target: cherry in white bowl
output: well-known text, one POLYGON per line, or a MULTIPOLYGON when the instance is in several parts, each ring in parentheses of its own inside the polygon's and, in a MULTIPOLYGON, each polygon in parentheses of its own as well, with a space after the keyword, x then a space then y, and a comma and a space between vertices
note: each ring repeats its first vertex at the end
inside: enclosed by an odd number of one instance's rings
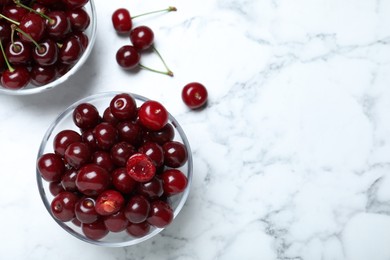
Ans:
POLYGON ((90 55, 96 39, 97 17, 93 0, 73 1, 69 0, 49 1, 17 1, 18 7, 12 0, 0 2, 2 18, 0 22, 0 29, 1 41, 4 52, 0 52, 0 94, 15 95, 27 95, 39 93, 59 86, 79 71, 90 55))
POLYGON ((167 112, 163 104, 132 93, 110 92, 92 95, 73 104, 57 117, 44 135, 37 157, 37 168, 36 172, 38 188, 43 202, 48 212, 61 227, 75 237, 89 243, 102 246, 119 247, 134 245, 155 236, 165 228, 169 227, 181 210, 187 199, 192 179, 192 154, 185 133, 175 118, 167 112))

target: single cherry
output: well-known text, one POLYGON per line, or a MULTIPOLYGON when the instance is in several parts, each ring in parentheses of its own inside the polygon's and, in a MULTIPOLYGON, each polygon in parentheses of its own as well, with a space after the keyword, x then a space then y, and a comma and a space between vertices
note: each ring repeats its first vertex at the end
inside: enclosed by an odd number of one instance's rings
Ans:
POLYGON ((157 168, 161 167, 164 163, 164 153, 162 148, 159 144, 152 142, 145 142, 140 148, 139 146, 138 152, 142 153, 148 156, 153 162, 156 168, 157 168))
POLYGON ((79 191, 84 194, 88 196, 97 196, 102 192, 107 189, 111 182, 111 177, 109 173, 103 168, 97 165, 93 164, 87 164, 80 169, 77 176, 76 181, 76 185, 79 191))
POLYGON ((77 188, 75 183, 77 175, 77 170, 73 168, 69 168, 71 169, 67 169, 63 175, 61 180, 61 184, 65 191, 73 192, 77 191, 77 188))
POLYGON ((77 106, 74 110, 73 115, 73 120, 76 126, 77 126, 82 129, 86 129, 95 127, 99 122, 100 120, 99 112, 95 106, 89 103, 82 103, 77 106))
POLYGON ((208 95, 207 88, 206 90, 205 86, 200 83, 196 82, 192 82, 185 85, 182 91, 182 99, 185 104, 190 108, 193 109, 197 109, 202 107, 207 103, 208 95))
POLYGON ((119 123, 116 127, 118 131, 119 137, 119 139, 135 146, 137 146, 141 143, 142 135, 142 130, 140 126, 138 124, 131 121, 124 121, 119 123))
POLYGON ((117 143, 111 148, 110 153, 112 160, 117 166, 122 167, 126 166, 127 161, 129 157, 136 153, 136 151, 135 147, 130 144, 126 142, 120 142, 118 143, 117 143))
POLYGON ((55 196, 51 203, 51 211, 54 217, 59 220, 63 222, 71 221, 75 216, 75 211, 74 213, 75 205, 79 199, 74 193, 65 191, 64 192, 60 192, 57 196, 55 196))
POLYGON ((67 64, 73 64, 78 61, 82 54, 84 50, 84 49, 79 40, 78 38, 72 35, 70 36, 64 40, 63 44, 59 51, 59 59, 62 63, 67 64))
POLYGON ((1 84, 4 88, 11 89, 15 90, 24 88, 30 81, 30 74, 27 68, 23 66, 16 66, 11 69, 7 69, 2 73, 1 78, 1 84))
POLYGON ((154 34, 152 30, 147 26, 138 26, 133 29, 130 33, 130 39, 134 47, 139 50, 145 50, 149 48, 153 45, 154 39, 154 34))
POLYGON ((137 191, 138 193, 147 197, 151 199, 155 199, 158 198, 163 195, 164 191, 163 186, 163 182, 159 177, 155 176, 153 179, 147 182, 139 183, 139 185, 137 187, 137 191))
POLYGON ((50 66, 56 63, 58 58, 58 47, 56 42, 49 38, 44 40, 39 43, 39 48, 35 47, 33 50, 32 56, 35 62, 40 65, 45 66, 50 66))
POLYGON ((149 101, 144 102, 139 109, 138 114, 140 123, 149 130, 156 131, 160 130, 167 124, 169 116, 168 112, 162 104, 156 101, 151 100, 147 100, 149 101))
POLYGON ((159 144, 159 145, 163 145, 166 142, 171 141, 174 139, 175 133, 173 126, 169 123, 167 123, 163 128, 157 131, 148 131, 144 134, 146 134, 145 139, 159 144))
POLYGON ((173 211, 169 204, 165 202, 160 200, 156 200, 156 201, 151 202, 151 207, 149 215, 147 219, 147 222, 152 225, 159 228, 163 228, 170 224, 172 222, 173 218, 173 211))
POLYGON ((144 221, 145 222, 137 223, 131 223, 130 221, 126 229, 126 232, 130 235, 134 237, 142 237, 149 233, 150 229, 150 225, 148 222, 144 221))
POLYGON ((118 168, 112 172, 112 183, 113 185, 116 189, 124 194, 130 194, 134 189, 137 183, 136 181, 127 174, 126 168, 118 168))
POLYGON ((124 8, 120 8, 113 12, 112 17, 111 17, 114 28, 118 33, 122 34, 126 34, 130 32, 132 27, 132 20, 130 14, 128 10, 124 8))
POLYGON ((114 117, 121 121, 126 120, 130 120, 134 119, 137 113, 137 107, 135 99, 131 95, 126 93, 116 95, 111 101, 110 104, 110 110, 114 117))
POLYGON ((90 24, 90 17, 87 12, 84 8, 80 8, 76 9, 70 10, 67 12, 67 16, 70 22, 71 26, 73 32, 78 31, 84 31, 87 29, 90 24))
POLYGON ((39 42, 42 38, 44 36, 45 28, 45 20, 39 15, 32 12, 28 12, 30 13, 25 14, 21 20, 20 23, 19 28, 22 32, 18 31, 19 36, 23 41, 32 42, 32 40, 39 42), (26 36, 28 35, 29 37, 26 36))
POLYGON ((31 76, 30 81, 33 85, 40 86, 45 85, 55 80, 57 75, 55 68, 51 66, 42 66, 38 64, 36 64, 31 67, 30 76, 31 76))
POLYGON ((109 153, 105 151, 100 150, 96 150, 92 155, 92 159, 91 162, 105 169, 109 172, 111 172, 115 167, 114 163, 109 153))
POLYGON ((125 215, 123 211, 118 211, 118 212, 111 215, 107 216, 104 217, 104 223, 108 230, 112 232, 119 232, 124 231, 127 227, 129 222, 125 215))
POLYGON ((31 46, 29 43, 20 41, 21 40, 15 40, 13 43, 9 42, 6 48, 6 55, 8 59, 8 61, 14 65, 24 65, 29 63, 31 59, 32 55, 31 46))
POLYGON ((162 146, 164 153, 164 161, 165 165, 169 167, 176 168, 183 166, 186 162, 188 158, 188 155, 186 147, 181 142, 175 141, 169 141, 171 142, 167 142, 162 146))
POLYGON ((64 157, 67 163, 72 167, 76 169, 78 169, 82 166, 91 161, 91 152, 88 145, 82 142, 75 142, 70 144, 69 144, 65 151, 64 157))
POLYGON ((112 125, 108 123, 104 122, 102 122, 95 127, 93 131, 97 146, 101 149, 104 150, 108 150, 117 142, 118 136, 118 132, 116 128, 112 125))
POLYGON ((58 195, 59 193, 65 191, 65 190, 62 185, 61 182, 50 182, 49 185, 49 189, 50 193, 54 196, 58 195))
POLYGON ((132 223, 139 223, 144 222, 147 218, 149 214, 150 208, 150 203, 144 196, 140 195, 134 195, 129 199, 124 211, 126 218, 132 223))
POLYGON ((49 182, 56 182, 60 181, 65 171, 65 166, 61 156, 58 155, 54 153, 46 153, 39 157, 38 161, 37 162, 37 167, 39 171, 39 172, 43 179, 49 182))
POLYGON ((95 209, 95 199, 94 199, 90 197, 83 197, 76 203, 75 208, 75 215, 78 220, 82 223, 92 223, 98 220, 99 216, 95 209))
POLYGON ((116 213, 120 211, 125 202, 124 198, 121 193, 115 190, 106 190, 103 192, 97 197, 95 207, 96 212, 100 215, 105 216, 111 215, 116 213))
POLYGON ((99 240, 105 237, 109 232, 104 223, 103 220, 98 220, 92 223, 82 223, 81 227, 82 231, 86 237, 91 239, 94 240, 99 240))
POLYGON ((58 133, 54 138, 53 142, 53 146, 55 153, 64 156, 66 148, 71 144, 77 142, 81 142, 82 138, 81 138, 80 134, 73 130, 70 130, 66 129, 68 130, 63 130, 58 133))
POLYGON ((135 47, 130 45, 126 45, 124 46, 123 46, 117 51, 116 56, 116 60, 119 65, 124 69, 130 70, 136 68, 139 64, 141 56, 135 47))
POLYGON ((128 174, 136 181, 141 182, 145 182, 149 181, 155 176, 156 170, 156 169, 153 162, 147 155, 140 153, 135 153, 135 154, 131 156, 128 160, 126 164, 126 169, 128 174))
POLYGON ((160 176, 160 177, 163 181, 163 185, 164 193, 169 196, 170 196, 183 192, 187 186, 188 182, 188 180, 186 176, 185 176, 183 172, 177 169, 168 169, 163 172, 160 176))
POLYGON ((51 11, 46 13, 46 15, 51 19, 46 19, 46 31, 49 37, 57 39, 61 39, 65 37, 71 30, 71 23, 67 14, 63 11, 59 11, 55 10, 57 11, 51 11))

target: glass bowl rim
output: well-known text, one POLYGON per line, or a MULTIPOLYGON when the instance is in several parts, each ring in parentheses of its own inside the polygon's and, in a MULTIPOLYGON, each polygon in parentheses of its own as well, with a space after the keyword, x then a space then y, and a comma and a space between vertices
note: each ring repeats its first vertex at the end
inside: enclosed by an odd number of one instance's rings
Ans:
POLYGON ((8 89, 0 86, 0 94, 12 95, 15 96, 30 95, 34 94, 41 93, 54 88, 60 85, 76 74, 76 73, 84 64, 90 55, 94 46, 96 40, 97 28, 97 17, 96 8, 93 0, 89 0, 88 4, 89 4, 91 11, 91 23, 90 25, 91 35, 89 38, 89 44, 80 58, 75 64, 72 68, 63 75, 55 80, 47 84, 41 86, 37 86, 30 88, 24 88, 16 90, 8 89))
MULTIPOLYGON (((129 236, 131 240, 120 242, 114 242, 95 240, 90 239, 73 230, 66 224, 56 219, 51 212, 51 208, 50 203, 46 195, 43 185, 44 180, 42 178, 36 165, 36 179, 40 196, 43 203, 50 216, 55 220, 55 222, 71 235, 85 242, 99 246, 108 247, 124 247, 138 244, 153 237, 166 228, 156 228, 145 236, 138 238, 129 236)), ((82 103, 90 102, 97 99, 103 98, 114 97, 115 95, 124 93, 132 95, 138 101, 145 102, 151 99, 134 93, 121 91, 110 91, 90 95, 90 96, 80 99, 69 106, 55 118, 46 131, 41 141, 36 159, 37 161, 40 156, 44 154, 44 151, 49 139, 58 123, 62 121, 65 117, 69 116, 76 106, 82 103)), ((177 215, 179 214, 187 200, 192 182, 193 172, 193 160, 189 142, 182 128, 177 120, 168 112, 169 120, 173 125, 179 134, 186 149, 188 154, 187 167, 187 177, 188 181, 186 189, 181 193, 181 197, 177 206, 174 210, 173 222, 177 215)))

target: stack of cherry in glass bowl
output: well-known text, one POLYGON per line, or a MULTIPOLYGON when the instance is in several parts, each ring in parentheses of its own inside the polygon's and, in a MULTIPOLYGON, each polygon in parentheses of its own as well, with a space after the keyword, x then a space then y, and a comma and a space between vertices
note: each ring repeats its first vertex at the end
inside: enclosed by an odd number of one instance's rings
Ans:
POLYGON ((181 210, 188 196, 192 178, 192 156, 186 136, 179 124, 167 111, 164 106, 160 103, 135 94, 127 93, 109 92, 90 96, 73 104, 57 117, 45 134, 38 153, 37 162, 37 182, 41 197, 49 213, 58 224, 72 235, 84 241, 97 245, 117 247, 133 245, 152 237, 169 225, 181 210))
POLYGON ((25 95, 37 93, 53 88, 64 82, 78 71, 90 54, 96 38, 96 13, 93 0, 0 0, 0 38, 1 42, 0 63, 1 78, 0 85, 0 93, 12 95, 25 95))

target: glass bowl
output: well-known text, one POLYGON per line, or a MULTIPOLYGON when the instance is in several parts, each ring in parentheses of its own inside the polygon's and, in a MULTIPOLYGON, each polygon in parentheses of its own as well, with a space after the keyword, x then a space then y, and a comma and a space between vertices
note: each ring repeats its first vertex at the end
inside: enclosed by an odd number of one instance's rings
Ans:
POLYGON ((73 66, 72 68, 63 75, 59 77, 55 80, 47 84, 41 86, 37 86, 31 83, 30 83, 25 87, 21 89, 15 90, 5 88, 0 85, 0 94, 15 95, 28 95, 33 94, 40 93, 58 86, 65 82, 79 70, 85 62, 89 56, 93 48, 96 39, 97 21, 97 16, 95 6, 93 0, 89 0, 89 1, 84 7, 90 17, 90 24, 84 32, 88 38, 88 45, 79 59, 73 66))
MULTIPOLYGON (((42 178, 37 167, 36 172, 37 184, 41 198, 48 212, 57 223, 66 231, 75 237, 81 240, 98 246, 115 247, 123 247, 137 244, 150 238, 156 235, 164 229, 151 226, 149 233, 145 236, 138 238, 130 236, 124 231, 117 233, 109 232, 108 235, 100 240, 94 240, 87 237, 83 234, 81 228, 71 222, 61 222, 54 217, 51 211, 51 202, 54 197, 51 193, 49 187, 49 183, 42 178)), ((91 103, 96 107, 102 116, 104 109, 108 107, 112 98, 116 95, 125 92, 107 92, 96 94, 80 100, 70 106, 56 118, 45 133, 38 152, 37 159, 46 153, 53 153, 53 140, 57 133, 65 129, 69 129, 80 132, 78 128, 73 122, 73 112, 76 106, 82 103, 91 103)), ((173 211, 173 221, 179 213, 184 205, 188 197, 191 184, 193 171, 192 170, 193 165, 192 156, 189 143, 183 130, 175 118, 169 114, 168 122, 173 126, 175 134, 173 140, 180 142, 185 146, 188 156, 186 163, 178 169, 184 173, 188 180, 187 185, 184 191, 178 194, 169 197, 168 201, 173 211)), ((148 99, 139 95, 128 93, 134 97, 138 107, 148 99)))

